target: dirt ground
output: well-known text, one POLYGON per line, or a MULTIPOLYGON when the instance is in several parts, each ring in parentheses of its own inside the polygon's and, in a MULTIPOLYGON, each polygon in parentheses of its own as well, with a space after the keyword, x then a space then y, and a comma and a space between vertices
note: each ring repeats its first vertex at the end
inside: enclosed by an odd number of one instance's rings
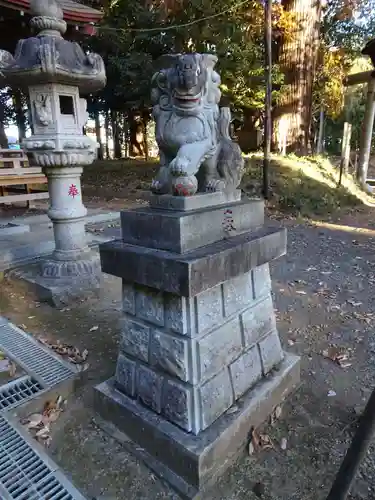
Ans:
MULTIPOLYGON (((228 500, 321 500, 325 498, 355 429, 357 419, 373 388, 375 361, 375 306, 374 301, 375 267, 374 252, 375 234, 374 209, 365 208, 340 214, 321 224, 280 215, 271 224, 280 224, 288 228, 288 254, 272 265, 274 297, 280 335, 285 349, 300 355, 302 359, 302 385, 283 406, 281 418, 272 425, 267 424, 262 432, 270 436, 274 447, 243 458, 222 477, 208 498, 228 500), (331 346, 340 347, 347 357, 342 366, 321 354, 331 346), (279 447, 282 440, 287 449, 279 447)), ((101 431, 95 422, 95 414, 92 409, 92 387, 113 375, 118 344, 118 320, 120 316, 120 280, 105 275, 100 297, 77 303, 59 311, 38 302, 15 282, 1 282, 0 313, 32 334, 68 343, 89 351, 89 367, 83 389, 69 399, 67 410, 54 425, 50 454, 88 498, 112 500, 159 499, 179 499, 177 495, 120 445, 101 431)), ((352 490, 351 500, 375 499, 375 448, 371 447, 352 490)), ((103 198, 103 192, 86 191, 87 205, 108 206, 109 210, 136 202, 138 195, 122 189, 117 200, 103 198)))

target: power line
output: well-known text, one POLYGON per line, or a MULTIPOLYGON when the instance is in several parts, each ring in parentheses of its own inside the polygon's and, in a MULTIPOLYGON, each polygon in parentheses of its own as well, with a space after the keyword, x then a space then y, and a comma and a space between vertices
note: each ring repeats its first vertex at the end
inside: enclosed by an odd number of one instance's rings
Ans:
POLYGON ((161 27, 149 28, 116 28, 100 26, 94 26, 100 30, 128 32, 150 32, 165 31, 175 29, 185 28, 204 21, 219 17, 236 9, 249 2, 249 0, 244 0, 237 3, 231 7, 220 12, 215 14, 198 19, 194 20, 190 22, 177 25, 169 25, 161 27))

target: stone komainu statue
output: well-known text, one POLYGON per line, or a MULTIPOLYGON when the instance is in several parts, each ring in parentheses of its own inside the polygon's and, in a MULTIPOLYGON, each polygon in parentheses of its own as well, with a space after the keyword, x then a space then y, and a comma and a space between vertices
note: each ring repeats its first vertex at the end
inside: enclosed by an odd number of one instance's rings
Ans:
POLYGON ((165 66, 152 77, 153 88, 152 92, 153 114, 156 124, 156 137, 160 154, 160 169, 151 186, 153 192, 159 194, 174 194, 180 196, 190 196, 197 192, 232 191, 237 188, 241 180, 244 163, 239 146, 231 140, 229 133, 230 119, 230 109, 218 106, 221 95, 220 88, 220 75, 213 70, 218 58, 210 54, 191 53, 167 56, 165 66))

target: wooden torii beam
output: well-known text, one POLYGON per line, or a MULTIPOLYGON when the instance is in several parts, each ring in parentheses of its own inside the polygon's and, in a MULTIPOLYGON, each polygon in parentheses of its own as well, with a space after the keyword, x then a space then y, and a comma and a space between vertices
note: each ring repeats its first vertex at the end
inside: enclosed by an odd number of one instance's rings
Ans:
POLYGON ((366 71, 352 74, 345 77, 344 81, 344 85, 347 86, 351 86, 368 82, 372 77, 374 72, 373 70, 369 70, 371 71, 366 71))
MULTIPOLYGON (((375 113, 375 72, 371 70, 350 75, 345 78, 344 83, 345 86, 353 86, 359 84, 367 83, 367 95, 363 125, 363 129, 360 140, 360 147, 358 165, 356 174, 359 182, 363 187, 366 184, 370 155, 375 113)), ((345 147, 347 148, 347 138, 345 147)))

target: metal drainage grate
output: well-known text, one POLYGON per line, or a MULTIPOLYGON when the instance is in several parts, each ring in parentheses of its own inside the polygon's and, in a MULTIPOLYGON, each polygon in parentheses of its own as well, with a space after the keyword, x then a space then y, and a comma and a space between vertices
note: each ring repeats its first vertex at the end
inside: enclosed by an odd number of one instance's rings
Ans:
POLYGON ((8 383, 4 385, 0 386, 0 412, 3 410, 12 408, 24 402, 33 397, 44 389, 39 382, 29 376, 24 376, 8 383))
POLYGON ((11 357, 27 371, 38 377, 45 386, 50 387, 67 379, 72 377, 75 372, 62 362, 52 355, 31 337, 10 323, 2 324, 2 319, 0 316, 0 349, 4 351, 7 356, 11 357))
POLYGON ((0 500, 86 500, 82 496, 61 472, 57 470, 57 466, 53 467, 52 461, 43 459, 42 454, 37 453, 25 440, 19 432, 4 418, 0 414, 0 500))

